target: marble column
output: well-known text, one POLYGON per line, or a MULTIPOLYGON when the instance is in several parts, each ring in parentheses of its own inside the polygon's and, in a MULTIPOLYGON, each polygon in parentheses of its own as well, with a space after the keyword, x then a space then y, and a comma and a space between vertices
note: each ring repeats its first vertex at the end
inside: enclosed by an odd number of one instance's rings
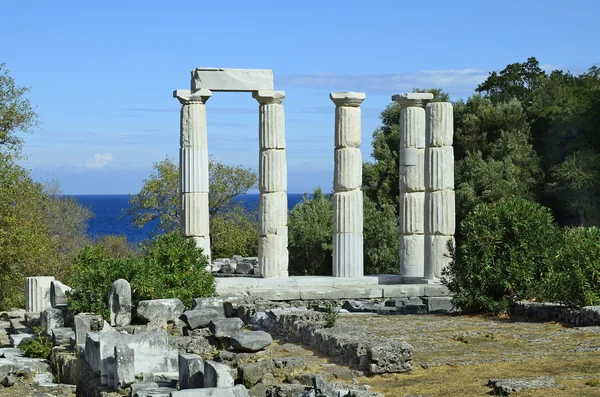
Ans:
POLYGON ((179 90, 174 91, 174 97, 178 99, 182 105, 181 113, 180 136, 180 196, 181 208, 180 219, 181 231, 184 236, 193 238, 197 246, 203 250, 210 260, 211 253, 210 246, 209 223, 209 174, 206 117, 206 101, 211 97, 212 91, 205 89, 195 91, 179 90))
POLYGON ((333 196, 334 216, 333 247, 333 266, 332 273, 334 277, 360 277, 364 276, 363 251, 363 194, 361 190, 362 178, 362 157, 360 149, 361 139, 361 111, 360 106, 366 97, 365 93, 357 92, 333 92, 329 96, 336 106, 335 121, 334 179, 334 192, 333 196))
POLYGON ((259 271, 264 278, 283 278, 288 277, 288 238, 287 217, 288 213, 287 202, 287 171, 285 129, 285 115, 282 103, 285 98, 285 91, 263 90, 253 92, 253 96, 259 103, 259 189, 260 193, 259 204, 259 242, 258 251, 259 271))
POLYGON ((51 307, 51 283, 56 279, 52 276, 42 276, 38 277, 30 277, 26 278, 25 286, 26 296, 26 311, 39 313, 48 307, 51 307))
POLYGON ((425 251, 424 278, 429 281, 439 281, 442 275, 442 271, 448 264, 450 260, 448 249, 448 244, 454 245, 455 223, 454 163, 453 140, 453 107, 451 103, 427 103, 426 111, 425 187, 425 251))
POLYGON ((425 207, 425 180, 424 176, 425 148, 425 133, 426 127, 425 106, 434 96, 429 93, 409 93, 394 95, 391 99, 400 105, 399 186, 399 207, 400 249, 399 257, 400 263, 400 273, 407 282, 424 278, 424 241, 425 223, 424 217, 425 207))

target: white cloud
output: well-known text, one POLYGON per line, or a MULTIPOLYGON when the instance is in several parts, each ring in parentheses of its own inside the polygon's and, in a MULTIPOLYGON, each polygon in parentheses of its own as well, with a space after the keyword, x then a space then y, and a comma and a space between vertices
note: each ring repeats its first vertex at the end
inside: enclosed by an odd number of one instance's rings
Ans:
POLYGON ((112 154, 108 153, 103 154, 97 153, 90 158, 86 159, 83 166, 86 168, 99 169, 105 167, 113 161, 112 154))
POLYGON ((410 91, 414 88, 441 88, 453 95, 471 94, 478 84, 485 80, 488 76, 488 71, 477 69, 464 69, 460 70, 425 70, 417 72, 377 74, 345 74, 325 73, 281 76, 276 83, 281 85, 320 88, 335 90, 339 89, 383 93, 393 93, 410 91))

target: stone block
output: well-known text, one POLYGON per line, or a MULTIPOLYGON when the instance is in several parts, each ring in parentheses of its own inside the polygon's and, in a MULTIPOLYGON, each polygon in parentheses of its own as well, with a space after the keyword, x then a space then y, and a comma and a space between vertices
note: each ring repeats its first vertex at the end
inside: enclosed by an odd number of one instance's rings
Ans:
POLYGON ((240 318, 234 317, 235 318, 213 319, 209 324, 209 328, 212 334, 217 338, 227 338, 236 333, 243 327, 244 323, 240 318))
POLYGON ((252 92, 262 90, 274 90, 273 75, 272 70, 262 69, 242 69, 220 68, 196 68, 191 71, 191 90, 206 89, 213 91, 236 92, 252 92))
POLYGON ((205 145, 204 147, 184 147, 180 148, 180 181, 181 193, 206 193, 209 191, 208 160, 208 149, 205 145))
POLYGON ((250 397, 248 390, 242 385, 237 385, 232 387, 216 387, 197 389, 182 390, 171 393, 169 397, 250 397))
POLYGON ((361 190, 353 190, 355 191, 343 192, 337 192, 333 194, 334 233, 363 233, 363 194, 361 190))
POLYGON ((261 193, 259 199, 259 236, 265 236, 269 234, 276 234, 279 227, 287 225, 288 204, 287 199, 287 195, 285 191, 280 191, 282 192, 261 193))
POLYGON ((50 296, 51 306, 55 308, 62 307, 66 307, 68 304, 67 297, 66 293, 72 290, 72 288, 56 280, 53 280, 50 285, 50 296))
POLYGON ((402 107, 400 111, 400 149, 409 148, 416 148, 421 149, 425 148, 425 109, 418 107, 402 107))
POLYGON ((399 229, 401 234, 421 234, 425 232, 425 221, 424 217, 425 203, 425 192, 415 192, 411 193, 405 193, 400 195, 399 212, 399 229))
POLYGON ((176 322, 183 313, 185 308, 182 302, 176 298, 170 298, 168 299, 162 299, 139 301, 137 309, 137 314, 138 318, 145 322, 149 322, 157 320, 168 322, 176 322))
POLYGON ((454 189, 454 152, 452 146, 446 146, 444 147, 428 147, 425 151, 425 189, 428 191, 433 191, 454 189))
POLYGON ((397 94, 392 96, 392 101, 396 102, 403 107, 424 107, 427 103, 433 99, 433 93, 418 93, 412 92, 410 93, 405 93, 397 94))
POLYGON ((453 247, 455 244, 453 236, 429 235, 425 235, 425 248, 424 255, 425 277, 428 279, 440 279, 442 276, 442 271, 447 268, 452 260, 448 247, 449 242, 453 247))
POLYGON ((14 347, 18 347, 24 340, 34 339, 38 336, 36 334, 22 333, 18 334, 11 334, 7 337, 9 337, 10 346, 14 347))
POLYGON ((131 294, 131 287, 128 281, 124 279, 118 279, 112 283, 109 293, 108 302, 110 313, 110 322, 111 326, 128 326, 131 322, 132 299, 131 294))
POLYGON ((204 370, 204 388, 219 387, 233 387, 235 379, 235 372, 225 364, 215 362, 210 360, 206 360, 204 370))
POLYGON ((75 334, 76 344, 86 344, 86 334, 89 332, 93 332, 98 331, 102 328, 103 320, 101 316, 96 314, 88 313, 81 313, 74 316, 75 334))
POLYGON ((261 150, 259 157, 259 190, 261 193, 284 192, 287 190, 287 168, 286 151, 282 149, 269 149, 265 150, 261 150))
POLYGON ((356 148, 343 148, 334 150, 334 188, 335 192, 344 192, 359 189, 362 184, 362 157, 360 149, 356 148))
POLYGON ((414 163, 412 164, 400 164, 399 169, 399 185, 400 193, 420 192, 425 191, 425 149, 407 148, 409 149, 401 149, 400 152, 401 158, 403 158, 402 163, 414 163))
POLYGON ((248 292, 252 297, 259 298, 262 300, 279 301, 300 300, 300 291, 297 289, 274 289, 257 289, 253 288, 248 290, 248 292))
POLYGON ((41 318, 41 325, 45 330, 46 335, 52 336, 52 329, 64 327, 64 319, 62 310, 50 307, 48 307, 42 311, 41 318))
POLYGON ((142 382, 135 383, 131 385, 131 397, 169 397, 171 393, 177 391, 176 384, 171 381, 160 380, 154 381, 145 380, 142 382))
POLYGON ((424 289, 423 285, 382 285, 383 293, 384 298, 391 298, 412 297, 416 297, 423 296, 424 289))
POLYGON ((270 345, 274 341, 269 333, 262 331, 252 331, 250 332, 237 332, 230 336, 229 341, 231 345, 235 350, 243 352, 257 352, 264 349, 270 345))
POLYGON ((25 310, 28 312, 41 312, 47 307, 51 306, 50 294, 51 282, 55 280, 55 278, 51 276, 46 276, 42 277, 28 277, 26 280, 26 306, 25 310))
POLYGON ((69 346, 71 342, 71 338, 74 337, 74 333, 72 329, 68 327, 63 327, 59 328, 55 328, 51 330, 51 334, 53 346, 69 346))
POLYGON ((207 148, 207 136, 206 113, 206 106, 202 103, 192 103, 182 106, 181 112, 180 135, 180 147, 196 147, 207 148))
POLYGON ((225 302, 234 302, 240 300, 240 297, 236 296, 216 296, 218 297, 196 298, 192 299, 192 309, 196 310, 205 309, 212 309, 216 311, 220 314, 225 316, 224 307, 225 302))
POLYGON ((380 287, 336 287, 342 291, 342 299, 374 299, 383 297, 383 289, 380 287))
MULTIPOLYGON (((25 314, 25 322, 28 326, 32 328, 35 327, 40 326, 41 316, 41 312, 28 312, 26 313, 25 314)), ((2 328, 1 325, 0 328, 2 328)))
POLYGON ((425 285, 423 288, 423 296, 432 297, 446 297, 450 295, 450 292, 446 286, 442 285, 425 285))
POLYGON ((114 346, 115 368, 115 372, 113 388, 116 389, 123 389, 136 382, 135 373, 135 354, 134 350, 126 346, 114 346))
POLYGON ((179 353, 179 383, 180 389, 187 389, 202 388, 204 384, 204 360, 198 354, 185 354, 179 353))
POLYGON ((217 319, 224 317, 222 313, 217 312, 215 309, 197 309, 184 312, 181 317, 182 319, 192 330, 198 328, 203 328, 207 327, 212 320, 217 319))
POLYGON ((287 271, 289 258, 288 255, 288 242, 287 235, 271 234, 265 236, 260 236, 258 249, 259 255, 259 271, 262 276, 266 278, 279 278, 282 271, 287 271))
POLYGON ((184 236, 209 236, 209 212, 208 193, 185 193, 181 195, 181 231, 184 236))
POLYGON ((336 149, 347 148, 359 148, 361 144, 361 111, 360 107, 339 106, 336 108, 335 133, 334 144, 336 149))
POLYGON ((300 292, 300 300, 324 300, 341 299, 343 298, 343 294, 341 290, 337 288, 329 287, 313 287, 309 288, 299 288, 300 292))
POLYGON ((250 262, 246 261, 241 261, 243 262, 238 263, 236 269, 236 273, 238 274, 242 274, 246 275, 249 274, 253 274, 254 269, 254 265, 250 262))
MULTIPOLYGON (((424 243, 425 245, 424 235, 418 235, 400 235, 400 275, 407 277, 424 277, 424 243)), ((384 290, 384 297, 385 295, 385 288, 384 290)))
POLYGON ((456 219, 455 214, 455 192, 452 190, 442 190, 444 191, 428 192, 425 195, 425 234, 446 235, 454 235, 455 231, 455 223, 456 219))
POLYGON ((285 120, 284 107, 280 104, 273 103, 259 106, 259 147, 261 150, 272 149, 286 149, 285 128, 285 120))
POLYGON ((451 103, 445 102, 436 102, 426 104, 426 117, 427 121, 426 130, 426 145, 435 147, 452 146, 453 142, 454 123, 453 116, 453 107, 451 103))
POLYGON ((424 298, 429 313, 451 313, 456 311, 456 309, 452 303, 452 297, 428 297, 424 298))
POLYGON ((210 243, 210 238, 207 236, 195 236, 191 237, 195 242, 197 247, 202 249, 204 255, 207 256, 208 260, 210 261, 211 254, 210 243))
POLYGON ((332 273, 334 277, 360 277, 364 276, 363 238, 363 233, 333 233, 333 266, 332 273))

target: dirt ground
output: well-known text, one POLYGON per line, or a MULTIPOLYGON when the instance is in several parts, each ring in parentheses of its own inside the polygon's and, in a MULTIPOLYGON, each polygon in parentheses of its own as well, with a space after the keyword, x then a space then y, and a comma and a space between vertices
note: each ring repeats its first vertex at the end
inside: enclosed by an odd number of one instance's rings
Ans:
POLYGON ((347 314, 338 316, 339 323, 360 327, 375 335, 408 342, 414 347, 414 369, 410 373, 359 378, 360 382, 371 385, 373 390, 392 396, 420 395, 429 397, 440 396, 475 396, 494 395, 487 383, 489 378, 502 378, 552 376, 562 388, 542 389, 520 392, 518 396, 572 396, 585 397, 600 396, 600 327, 572 328, 556 323, 534 322, 526 319, 477 316, 413 315, 401 316, 386 316, 366 314, 347 314))

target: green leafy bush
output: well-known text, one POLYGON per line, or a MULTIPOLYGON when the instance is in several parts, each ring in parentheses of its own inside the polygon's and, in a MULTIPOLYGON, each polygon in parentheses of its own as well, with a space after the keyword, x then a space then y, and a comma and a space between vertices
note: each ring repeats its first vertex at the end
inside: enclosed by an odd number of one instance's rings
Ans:
POLYGON ((49 337, 42 333, 42 327, 35 327, 34 331, 38 335, 33 339, 26 339, 21 342, 18 347, 23 352, 26 357, 48 359, 52 350, 52 343, 49 337))
POLYGON ((175 231, 155 237, 143 247, 143 253, 140 257, 111 258, 104 246, 87 246, 76 259, 74 276, 71 281, 74 290, 69 296, 70 309, 75 312, 91 312, 100 313, 107 319, 109 312, 106 299, 112 282, 120 278, 129 280, 132 290, 132 302, 134 306, 141 300, 178 297, 187 307, 191 307, 192 298, 211 296, 214 292, 214 281, 212 275, 204 270, 208 262, 201 249, 197 248, 193 240, 185 238, 175 231))
POLYGON ((499 313, 508 311, 512 302, 521 299, 532 298, 541 293, 542 281, 551 260, 555 258, 561 239, 561 232, 554 223, 550 210, 532 201, 514 197, 502 200, 494 204, 480 204, 464 219, 461 225, 462 234, 454 260, 447 269, 444 282, 455 295, 455 303, 465 311, 489 312, 499 313))
POLYGON ((327 301, 326 304, 326 310, 324 314, 324 319, 326 324, 326 328, 331 328, 335 327, 338 315, 338 311, 336 310, 337 306, 333 301, 327 301))
POLYGON ((543 297, 548 300, 557 301, 573 306, 600 305, 600 230, 596 227, 578 227, 564 229, 564 239, 556 258, 551 264, 543 297))

